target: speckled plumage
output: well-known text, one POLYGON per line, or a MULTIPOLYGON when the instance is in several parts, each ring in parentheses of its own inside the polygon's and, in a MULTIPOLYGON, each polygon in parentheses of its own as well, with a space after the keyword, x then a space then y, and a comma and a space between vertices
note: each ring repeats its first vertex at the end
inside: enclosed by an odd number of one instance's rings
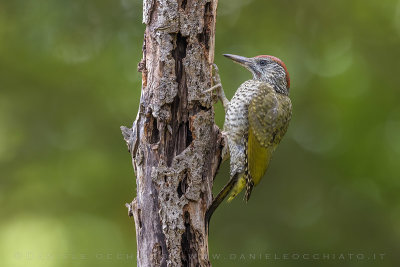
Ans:
POLYGON ((226 100, 224 106, 226 110, 224 129, 225 137, 226 135, 230 156, 230 175, 235 184, 232 187, 228 201, 232 200, 246 186, 246 192, 245 199, 249 199, 253 186, 258 184, 268 167, 272 155, 276 147, 286 132, 291 116, 291 102, 288 96, 290 84, 290 79, 285 64, 278 58, 271 56, 259 56, 252 58, 248 58, 232 55, 225 55, 232 59, 252 72, 254 78, 243 83, 238 89, 230 102, 226 100))
MULTIPOLYGON (((231 201, 247 184, 248 190, 252 190, 252 185, 248 185, 251 180, 254 185, 257 185, 262 177, 268 166, 269 161, 273 152, 286 132, 291 116, 291 102, 288 96, 276 92, 271 85, 263 81, 253 80, 248 80, 241 85, 230 102, 225 118, 224 131, 227 137, 230 154, 230 176, 233 177, 237 174, 238 180, 230 196, 231 201), (254 151, 248 151, 249 131, 250 127, 256 139, 257 145, 264 149, 267 154, 265 158, 267 162, 259 162, 259 166, 249 167, 258 155, 251 155, 251 160, 246 159, 247 154, 252 154, 254 151), (249 168, 249 173, 245 175, 246 168, 249 168), (257 168, 262 168, 261 173, 257 172, 257 168)), ((246 199, 251 195, 249 191, 246 199)), ((257 154, 264 153, 260 150, 257 154)))
MULTIPOLYGON (((290 78, 285 64, 279 59, 273 56, 263 55, 250 58, 227 54, 225 56, 248 69, 253 75, 253 79, 246 81, 238 88, 231 101, 226 98, 218 73, 218 68, 214 64, 214 86, 206 91, 208 92, 216 90, 226 112, 223 133, 227 142, 227 148, 225 152, 229 151, 230 161, 230 180, 214 199, 206 214, 207 221, 229 193, 229 202, 246 187, 245 199, 248 200, 254 186, 258 184, 268 168, 272 154, 286 132, 291 118, 292 107, 289 97, 290 78)), ((223 159, 227 158, 223 150, 223 159)))
POLYGON ((230 154, 230 174, 232 178, 237 173, 243 173, 245 168, 244 161, 245 163, 245 152, 249 126, 248 113, 248 109, 251 101, 257 94, 259 92, 258 87, 262 85, 265 82, 254 80, 248 80, 240 86, 231 100, 227 109, 225 119, 224 128, 223 130, 227 137, 230 154))

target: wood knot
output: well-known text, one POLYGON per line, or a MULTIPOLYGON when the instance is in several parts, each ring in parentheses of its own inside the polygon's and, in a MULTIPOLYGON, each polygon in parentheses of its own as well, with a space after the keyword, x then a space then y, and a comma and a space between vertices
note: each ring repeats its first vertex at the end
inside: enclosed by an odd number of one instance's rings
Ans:
POLYGON ((139 71, 137 72, 141 72, 146 71, 146 65, 144 57, 138 64, 137 70, 139 71))
POLYGON ((133 209, 131 203, 126 203, 125 205, 128 209, 128 216, 131 217, 133 216, 133 209))
POLYGON ((155 243, 152 249, 151 257, 151 261, 154 267, 155 266, 161 266, 162 256, 162 248, 160 244, 159 243, 155 243))

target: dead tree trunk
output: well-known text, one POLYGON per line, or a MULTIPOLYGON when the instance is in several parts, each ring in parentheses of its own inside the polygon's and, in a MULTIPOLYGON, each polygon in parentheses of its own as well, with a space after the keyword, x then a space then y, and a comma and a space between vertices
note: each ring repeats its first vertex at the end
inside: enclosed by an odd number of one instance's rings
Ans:
POLYGON ((213 100, 210 93, 204 95, 203 91, 211 87, 211 73, 214 56, 214 41, 217 0, 143 0, 143 21, 146 25, 142 60, 139 64, 139 69, 142 73, 142 90, 139 111, 132 128, 121 127, 125 139, 132 156, 137 185, 137 196, 129 206, 135 220, 137 243, 138 266, 210 266, 208 251, 208 235, 205 225, 205 213, 212 200, 212 183, 219 165, 222 143, 220 132, 214 121, 213 100))

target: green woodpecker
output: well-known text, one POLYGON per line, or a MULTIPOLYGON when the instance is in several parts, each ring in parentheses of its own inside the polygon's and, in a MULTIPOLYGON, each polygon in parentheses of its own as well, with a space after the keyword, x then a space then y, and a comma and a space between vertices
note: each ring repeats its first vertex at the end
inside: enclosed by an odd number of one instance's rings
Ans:
POLYGON ((237 90, 230 102, 226 99, 216 68, 216 85, 206 91, 217 90, 218 95, 223 104, 226 113, 223 131, 228 147, 230 159, 230 180, 213 201, 206 215, 209 219, 214 211, 229 193, 228 203, 246 187, 245 200, 249 200, 253 187, 259 183, 266 171, 274 151, 286 132, 291 118, 292 107, 289 96, 290 78, 285 64, 278 58, 267 55, 262 55, 251 58, 227 54, 225 56, 240 64, 252 73, 253 79, 244 82, 237 90))

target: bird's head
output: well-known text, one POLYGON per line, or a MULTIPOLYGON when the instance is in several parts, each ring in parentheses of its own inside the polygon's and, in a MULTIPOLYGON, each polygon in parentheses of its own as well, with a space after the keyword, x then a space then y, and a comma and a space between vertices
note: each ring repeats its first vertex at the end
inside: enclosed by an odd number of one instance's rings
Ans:
POLYGON ((255 80, 265 81, 272 85, 276 92, 286 95, 288 95, 290 86, 290 80, 288 72, 285 64, 280 59, 273 56, 267 55, 260 55, 252 58, 248 58, 236 55, 224 54, 224 56, 229 58, 248 69, 252 73, 255 80))

